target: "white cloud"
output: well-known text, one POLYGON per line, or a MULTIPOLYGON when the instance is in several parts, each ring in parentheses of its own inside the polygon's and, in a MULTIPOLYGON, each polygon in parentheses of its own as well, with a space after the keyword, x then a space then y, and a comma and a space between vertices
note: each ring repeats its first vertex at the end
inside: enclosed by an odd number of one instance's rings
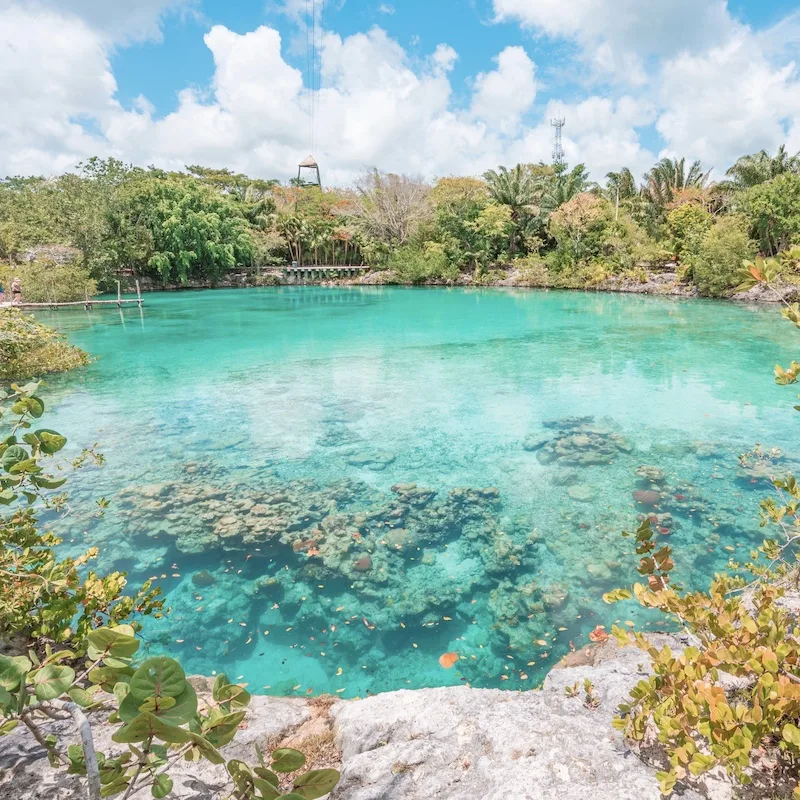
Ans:
POLYGON ((475 117, 485 122, 489 127, 498 129, 504 133, 513 133, 518 130, 523 114, 529 110, 535 101, 537 90, 535 65, 522 47, 516 46, 504 49, 495 60, 498 68, 490 72, 479 74, 475 81, 475 89, 472 101, 472 112, 475 117))
MULTIPOLYGON (((81 20, 101 38, 111 42, 121 43, 161 38, 161 21, 168 13, 193 11, 198 0, 68 0, 27 0, 24 4, 25 9, 33 14, 55 13, 68 18, 81 20)), ((0 14, 5 10, 24 6, 17 0, 0 0, 0 14)))
POLYGON ((765 148, 772 151, 787 140, 786 119, 800 120, 800 85, 795 63, 776 65, 770 62, 751 34, 742 32, 725 44, 700 55, 680 55, 664 63, 660 81, 660 97, 663 110, 658 118, 657 128, 666 142, 666 152, 689 155, 702 159, 707 166, 716 166, 719 175, 737 156, 765 148))
POLYGON ((548 36, 572 39, 582 47, 584 58, 605 76, 636 84, 644 83, 645 66, 649 57, 684 51, 692 52, 725 41, 737 25, 728 13, 725 0, 594 0, 492 0, 496 21, 517 21, 524 27, 548 36))
MULTIPOLYGON (((571 4, 494 0, 498 16, 512 16, 538 31, 575 40, 599 75, 613 76, 626 69, 632 86, 592 94, 578 88, 567 102, 551 99, 543 111, 535 110, 542 73, 522 46, 507 47, 497 55, 494 66, 453 88, 453 73, 459 54, 445 42, 429 53, 412 56, 380 27, 346 37, 325 30, 320 37, 322 89, 316 97, 318 144, 315 152, 327 183, 347 183, 368 166, 427 175, 476 174, 499 164, 550 159, 553 136, 550 117, 565 116, 564 146, 570 163, 585 162, 596 180, 626 164, 638 175, 650 166, 660 151, 703 160, 721 171, 740 153, 778 146, 788 135, 789 144, 800 150, 800 94, 796 67, 787 57, 800 37, 799 22, 758 34, 726 17, 721 41, 715 32, 704 48, 697 32, 685 34, 687 45, 653 61, 654 43, 626 49, 608 14, 608 0, 576 0, 571 4), (645 147, 639 131, 653 125, 663 140, 645 147)), ((203 37, 214 61, 214 76, 207 87, 183 89, 173 112, 159 118, 145 97, 128 109, 119 106, 110 56, 119 41, 121 20, 127 20, 138 37, 157 35, 160 16, 183 4, 169 0, 142 0, 91 21, 100 0, 75 0, 67 14, 55 0, 21 4, 0 0, 0 105, 12 111, 0 117, 0 174, 61 172, 90 155, 111 155, 140 164, 179 169, 189 162, 223 166, 261 176, 289 178, 310 149, 309 97, 301 72, 286 62, 281 34, 266 25, 242 34, 217 24, 203 37)), ((650 19, 661 20, 669 33, 675 17, 663 0, 644 6, 621 0, 616 24, 633 36, 650 19)), ((701 21, 725 7, 709 0, 701 0, 701 21)), ((685 16, 687 0, 674 0, 685 16)))
POLYGON ((396 11, 395 7, 391 5, 383 3, 378 8, 379 13, 387 15, 394 15, 396 11))

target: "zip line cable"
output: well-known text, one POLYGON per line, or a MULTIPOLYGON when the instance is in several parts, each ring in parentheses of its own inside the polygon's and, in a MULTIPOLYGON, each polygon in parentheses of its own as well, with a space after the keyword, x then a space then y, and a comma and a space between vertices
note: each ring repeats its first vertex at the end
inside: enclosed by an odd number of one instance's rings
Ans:
POLYGON ((307 73, 306 82, 308 94, 309 138, 311 154, 314 154, 318 145, 321 79, 321 58, 324 17, 324 0, 306 0, 306 65, 307 73))

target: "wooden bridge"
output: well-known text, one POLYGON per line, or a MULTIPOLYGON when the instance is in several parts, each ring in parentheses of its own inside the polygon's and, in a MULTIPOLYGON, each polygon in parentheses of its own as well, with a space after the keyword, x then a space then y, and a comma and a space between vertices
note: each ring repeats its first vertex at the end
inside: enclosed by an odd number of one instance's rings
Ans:
POLYGON ((118 291, 116 300, 98 300, 90 298, 87 293, 83 301, 79 301, 59 302, 55 301, 49 302, 20 302, 16 303, 10 302, 2 304, 2 308, 35 309, 41 308, 48 309, 56 309, 64 307, 71 307, 82 306, 87 310, 91 310, 95 305, 104 306, 116 306, 121 308, 125 305, 137 305, 140 309, 144 306, 138 281, 137 279, 136 284, 137 298, 123 298, 121 294, 120 282, 117 280, 117 287, 118 291))
POLYGON ((296 279, 309 279, 316 280, 328 277, 352 277, 368 272, 371 268, 365 265, 357 266, 321 265, 317 265, 313 266, 309 265, 298 266, 293 264, 284 268, 284 272, 288 277, 292 277, 296 279))

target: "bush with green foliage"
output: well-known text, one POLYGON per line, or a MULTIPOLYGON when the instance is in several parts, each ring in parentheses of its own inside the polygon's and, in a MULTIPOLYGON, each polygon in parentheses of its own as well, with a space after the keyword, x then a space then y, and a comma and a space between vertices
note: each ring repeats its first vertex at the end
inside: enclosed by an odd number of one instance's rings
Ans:
MULTIPOLYGON (((756 784, 757 796, 778 796, 772 779, 776 774, 792 783, 795 798, 800 798, 800 665, 800 619, 780 600, 790 586, 796 587, 800 569, 800 486, 792 474, 772 478, 776 494, 761 501, 762 525, 775 533, 751 553, 748 563, 729 562, 730 574, 718 574, 707 591, 688 591, 672 583, 673 561, 671 547, 660 541, 648 517, 634 534, 636 552, 641 558, 637 569, 647 582, 605 594, 606 603, 635 599, 643 606, 663 612, 689 635, 691 645, 676 654, 669 646, 655 647, 644 635, 614 626, 613 631, 621 645, 634 644, 650 656, 653 674, 638 683, 613 724, 631 740, 641 744, 656 736, 668 759, 668 767, 657 774, 662 794, 669 795, 678 784, 690 785, 714 768, 723 768, 737 786, 756 784), (735 678, 735 683, 721 681, 723 674, 735 678), (767 771, 763 766, 765 761, 774 763, 767 771)), ((775 264, 749 263, 742 286, 744 290, 760 282, 770 288, 775 264)), ((800 363, 775 369, 776 382, 784 386, 798 382, 800 363)), ((785 303, 784 316, 800 328, 800 306, 785 303)))
POLYGON ((412 284, 423 284, 429 281, 434 282, 444 281, 453 282, 457 280, 460 274, 460 270, 449 262, 442 245, 437 243, 430 243, 424 247, 413 245, 397 248, 390 256, 386 264, 386 268, 392 271, 400 282, 412 284))
POLYGON ((711 215, 701 205, 694 203, 686 203, 669 212, 667 216, 667 224, 675 257, 682 261, 687 259, 698 251, 701 243, 712 225, 713 221, 711 215))
POLYGON ((755 243, 749 238, 746 220, 742 216, 732 215, 719 218, 705 234, 692 253, 688 255, 687 260, 691 268, 693 279, 701 294, 714 297, 727 296, 739 283, 743 261, 752 259, 755 255, 755 243))
MULTIPOLYGON (((0 422, 5 430, 0 449, 0 503, 9 509, 0 521, 0 639, 17 649, 18 655, 0 655, 0 738, 25 725, 54 766, 85 780, 89 800, 111 797, 131 798, 146 789, 155 798, 166 798, 174 789, 170 769, 179 759, 225 765, 230 779, 230 797, 240 800, 274 800, 279 797, 312 800, 331 792, 340 775, 332 769, 304 771, 305 755, 293 749, 275 750, 267 762, 258 751, 259 764, 251 766, 237 760, 226 760, 219 748, 231 742, 243 721, 250 696, 243 686, 231 684, 223 674, 216 677, 210 701, 201 701, 176 660, 162 655, 139 660, 138 615, 163 613, 159 592, 147 584, 134 594, 126 595, 124 572, 101 577, 85 568, 97 551, 91 550, 78 559, 59 559, 54 549, 60 540, 41 530, 38 514, 42 508, 59 509, 67 502, 64 494, 51 494, 63 487, 67 465, 51 462, 65 447, 67 439, 55 431, 36 427, 45 410, 38 383, 15 385, 4 398, 0 422), (93 729, 101 714, 115 730, 111 738, 115 745, 107 752, 97 751, 93 729), (62 745, 63 721, 71 719, 82 743, 62 745)), ((72 465, 81 466, 92 453, 84 453, 72 465)))
POLYGON ((24 302, 39 303, 82 301, 97 294, 97 282, 90 276, 89 269, 76 261, 58 264, 44 260, 28 262, 12 266, 8 264, 0 264, 0 282, 7 295, 13 278, 20 278, 24 302))
POLYGON ((769 181, 755 186, 744 193, 742 201, 742 207, 752 226, 754 236, 759 242, 760 249, 767 255, 776 255, 796 244, 800 244, 800 173, 786 172, 769 181))
POLYGON ((0 380, 24 380, 31 377, 67 371, 89 363, 89 356, 83 351, 69 343, 64 336, 52 329, 36 321, 34 317, 13 308, 0 309, 0 380))

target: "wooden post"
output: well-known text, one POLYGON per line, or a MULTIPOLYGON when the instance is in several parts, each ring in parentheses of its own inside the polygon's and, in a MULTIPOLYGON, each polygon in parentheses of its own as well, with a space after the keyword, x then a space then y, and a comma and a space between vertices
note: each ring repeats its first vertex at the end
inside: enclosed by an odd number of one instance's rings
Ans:
POLYGON ((88 288, 85 288, 85 309, 87 310, 91 310, 91 306, 88 293, 88 288))
POLYGON ((138 279, 136 279, 135 284, 137 293, 138 303, 139 308, 142 308, 142 300, 140 287, 138 279))
POLYGON ((117 304, 120 309, 122 305, 121 300, 121 287, 120 282, 121 281, 117 280, 118 298, 117 304))

